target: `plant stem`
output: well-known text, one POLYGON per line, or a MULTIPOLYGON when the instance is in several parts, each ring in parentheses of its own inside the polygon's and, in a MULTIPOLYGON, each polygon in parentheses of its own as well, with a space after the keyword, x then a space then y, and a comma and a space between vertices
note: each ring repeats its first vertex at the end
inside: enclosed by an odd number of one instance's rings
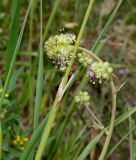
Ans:
POLYGON ((76 43, 74 47, 73 55, 67 68, 64 78, 64 84, 63 85, 65 86, 67 82, 69 73, 70 73, 71 68, 73 64, 75 56, 77 51, 82 37, 85 29, 86 24, 88 20, 90 13, 91 10, 94 2, 94 0, 90 0, 86 13, 82 24, 80 30, 80 31, 77 38, 76 43))
MULTIPOLYGON (((73 111, 75 111, 77 107, 77 104, 76 104, 74 99, 73 99, 70 106, 68 111, 67 114, 66 118, 65 119, 61 125, 59 126, 58 124, 59 130, 58 128, 59 133, 57 133, 56 140, 56 142, 55 142, 53 147, 52 150, 51 154, 54 156, 57 150, 57 148, 61 142, 63 133, 67 125, 70 120, 71 114, 72 116, 73 111)), ((78 96, 79 91, 82 90, 82 89, 86 83, 87 83, 88 79, 85 73, 86 73, 85 71, 83 78, 77 88, 74 93, 74 98, 77 94, 78 96)), ((60 106, 63 107, 65 106, 60 106)))
POLYGON ((87 109, 90 114, 97 123, 102 127, 103 127, 103 125, 95 115, 89 107, 90 106, 86 106, 87 109))
MULTIPOLYGON (((130 114, 129 119, 129 131, 131 131, 129 137, 129 141, 130 149, 130 160, 133 160, 133 134, 131 130, 132 130, 132 126, 133 128, 132 123, 132 118, 130 114)), ((130 106, 129 109, 130 111, 130 106)))
POLYGON ((49 135, 54 121, 58 110, 60 101, 59 100, 59 93, 60 95, 59 91, 60 90, 58 90, 54 103, 49 116, 48 120, 47 125, 46 125, 44 130, 43 133, 40 144, 39 145, 36 155, 35 160, 40 160, 42 156, 42 154, 44 150, 45 145, 49 135))
POLYGON ((89 50, 82 47, 78 47, 78 49, 87 53, 92 57, 90 58, 93 58, 98 61, 102 62, 102 60, 91 51, 89 51, 89 50))
MULTIPOLYGON (((112 155, 110 154, 114 154, 113 153, 119 146, 125 139, 126 141, 126 139, 131 133, 132 132, 136 129, 136 126, 134 126, 130 129, 132 130, 130 130, 117 142, 114 147, 110 150, 106 156, 105 160, 106 160, 112 155)), ((132 160, 134 160, 133 158, 132 160)))
POLYGON ((117 92, 115 86, 115 85, 112 79, 110 79, 110 83, 112 92, 112 112, 111 119, 109 127, 109 130, 107 131, 107 135, 104 146, 103 147, 102 151, 100 155, 99 160, 103 160, 105 157, 109 144, 111 139, 114 126, 115 117, 116 111, 116 98, 117 92))

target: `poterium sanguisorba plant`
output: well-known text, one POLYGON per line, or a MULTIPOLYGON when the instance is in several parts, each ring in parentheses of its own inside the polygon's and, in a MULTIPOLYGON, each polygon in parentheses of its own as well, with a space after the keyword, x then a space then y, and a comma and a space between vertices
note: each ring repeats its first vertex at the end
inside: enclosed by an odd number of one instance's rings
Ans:
POLYGON ((72 78, 73 77, 71 77, 68 82, 68 77, 77 52, 79 49, 80 53, 78 54, 79 60, 80 62, 88 68, 87 76, 91 77, 90 78, 90 81, 94 84, 98 82, 98 83, 102 83, 104 81, 109 81, 110 85, 111 85, 112 95, 112 112, 110 125, 106 132, 107 134, 106 140, 99 159, 101 160, 104 159, 107 150, 110 142, 114 125, 116 106, 116 95, 117 91, 112 77, 113 77, 113 70, 108 62, 104 62, 100 59, 94 54, 90 51, 84 48, 80 47, 79 46, 85 27, 93 2, 94 1, 90 1, 85 17, 78 36, 76 41, 75 39, 75 35, 71 34, 65 34, 55 35, 48 39, 45 43, 44 47, 47 55, 51 61, 55 66, 55 67, 59 67, 61 71, 65 71, 64 77, 63 77, 60 85, 52 108, 46 125, 39 145, 38 150, 35 157, 35 160, 40 160, 42 156, 45 146, 55 119, 58 110, 63 96, 72 78))
MULTIPOLYGON (((46 40, 45 47, 46 53, 56 67, 60 67, 60 70, 65 70, 66 68, 66 73, 63 78, 58 90, 55 101, 54 102, 52 110, 51 110, 49 118, 47 124, 43 133, 43 135, 37 151, 35 159, 37 160, 41 159, 44 148, 54 121, 60 104, 60 102, 66 89, 69 82, 67 83, 69 73, 73 63, 75 57, 78 50, 83 51, 88 56, 89 54, 90 58, 91 59, 87 62, 88 68, 88 76, 90 76, 90 80, 94 83, 98 81, 100 83, 105 80, 110 81, 112 92, 112 113, 110 126, 107 132, 108 133, 106 139, 102 152, 100 156, 100 159, 104 159, 111 137, 114 125, 115 116, 116 104, 116 91, 114 83, 112 79, 112 73, 113 69, 110 67, 108 62, 104 62, 96 56, 91 52, 86 49, 79 47, 79 43, 81 39, 82 36, 80 34, 83 34, 83 30, 85 26, 83 24, 83 29, 81 26, 81 29, 76 42, 75 47, 73 44, 75 41, 75 36, 72 34, 64 34, 56 35, 52 37, 47 41, 46 40)), ((79 59, 81 62, 85 60, 82 59, 82 53, 79 54, 80 59, 79 59)))
POLYGON ((56 97, 54 101, 52 109, 51 109, 49 117, 47 123, 43 132, 43 134, 37 151, 36 155, 35 160, 40 160, 42 156, 43 152, 45 148, 46 143, 50 133, 51 129, 53 125, 53 123, 57 114, 58 108, 59 110, 60 103, 64 93, 65 93, 66 90, 69 83, 70 82, 66 82, 68 81, 68 77, 73 63, 74 61, 75 56, 78 49, 78 47, 79 45, 84 32, 86 24, 88 20, 90 13, 91 10, 94 2, 94 0, 90 0, 89 3, 86 13, 84 17, 83 23, 82 24, 76 41, 73 49, 73 53, 70 59, 70 61, 66 70, 65 74, 62 79, 62 81, 58 89, 58 91, 56 95, 56 97))
MULTIPOLYGON (((99 159, 104 159, 106 152, 110 142, 114 125, 116 106, 116 89, 113 80, 113 69, 110 65, 109 62, 104 62, 90 51, 84 48, 78 46, 78 51, 80 52, 75 55, 73 54, 74 52, 75 35, 70 33, 66 33, 66 34, 55 35, 50 38, 46 41, 44 46, 46 54, 54 65, 54 66, 58 68, 62 71, 64 72, 69 64, 72 56, 76 57, 76 55, 79 59, 79 62, 84 66, 87 68, 87 75, 90 79, 90 82, 94 84, 97 83, 102 83, 105 81, 109 81, 110 85, 111 85, 112 95, 112 111, 111 122, 109 127, 107 131, 106 130, 107 135, 105 143, 101 154, 99 159)), ((57 100, 55 101, 55 105, 59 103, 65 91, 67 86, 63 89, 63 79, 62 82, 60 86, 58 91, 57 100)), ((81 101, 81 100, 86 101, 86 105, 88 106, 89 101, 89 97, 87 93, 87 92, 82 93, 81 91, 82 95, 78 96, 75 98, 76 102, 81 101)), ((39 149, 36 155, 36 160, 38 156, 39 158, 39 153, 41 153, 40 148, 39 149)), ((55 119, 50 119, 52 120, 49 124, 51 126, 54 120, 55 119)), ((97 120, 97 119, 93 114, 92 116, 97 120)), ((56 111, 52 113, 54 117, 54 115, 56 111)), ((41 146, 43 145, 42 142, 44 141, 41 141, 41 146)))

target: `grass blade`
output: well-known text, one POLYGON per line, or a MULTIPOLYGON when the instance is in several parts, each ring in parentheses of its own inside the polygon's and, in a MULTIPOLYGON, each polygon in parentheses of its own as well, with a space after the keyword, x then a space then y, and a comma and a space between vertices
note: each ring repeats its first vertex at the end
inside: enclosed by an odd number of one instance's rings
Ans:
POLYGON ((22 26, 18 39, 15 50, 13 56, 10 66, 6 79, 3 90, 0 101, 0 107, 1 109, 3 99, 8 87, 10 78, 11 78, 12 73, 15 63, 16 57, 20 47, 24 31, 26 23, 27 18, 30 10, 31 5, 33 0, 31 0, 28 7, 24 20, 22 26))
POLYGON ((44 119, 40 125, 34 132, 31 138, 31 139, 27 145, 26 148, 21 157, 20 160, 26 160, 31 152, 35 146, 35 145, 40 138, 41 135, 43 131, 45 125, 46 125, 48 117, 48 114, 44 119))
POLYGON ((103 134, 103 132, 102 132, 96 136, 85 148, 78 158, 77 160, 85 160, 87 156, 88 156, 95 146, 99 141, 101 137, 103 134))
MULTIPOLYGON (((132 132, 130 132, 129 137, 129 141, 130 155, 130 160, 133 160, 133 136, 132 132)), ((129 131, 131 131, 133 126, 131 114, 129 117, 129 131)), ((130 110, 130 106, 128 109, 130 110)))
POLYGON ((9 38, 7 46, 7 56, 6 69, 6 73, 8 72, 10 65, 10 63, 12 59, 16 44, 17 41, 17 37, 19 29, 19 25, 18 25, 19 23, 20 11, 22 0, 15 0, 13 1, 12 2, 12 12, 11 27, 9 37, 9 38))
POLYGON ((131 133, 132 132, 136 129, 136 125, 135 127, 131 128, 132 129, 128 131, 130 132, 127 132, 115 146, 110 150, 105 159, 105 160, 109 158, 111 156, 109 155, 113 155, 112 154, 119 146, 131 133))
POLYGON ((44 42, 46 38, 51 25, 53 21, 55 15, 58 7, 60 3, 60 0, 56 0, 54 5, 49 19, 46 26, 45 30, 43 34, 43 40, 44 42))
POLYGON ((119 0, 119 1, 111 15, 108 21, 103 29, 99 35, 97 39, 91 49, 93 51, 91 52, 95 52, 95 50, 99 44, 102 39, 105 35, 110 25, 118 10, 123 1, 124 0, 119 0))
POLYGON ((34 119, 34 129, 36 129, 38 125, 38 122, 40 113, 40 109, 42 97, 43 80, 43 50, 42 35, 42 0, 40 2, 40 49, 39 60, 38 75, 37 87, 36 92, 36 100, 35 104, 34 119))
MULTIPOLYGON (((29 65, 30 63, 29 72, 29 94, 28 92, 29 98, 29 124, 32 124, 33 122, 33 111, 34 113, 33 108, 33 95, 35 87, 34 81, 35 79, 34 80, 35 76, 35 72, 34 69, 36 58, 34 62, 33 61, 32 55, 29 54, 29 65)), ((33 0, 33 1, 30 12, 29 30, 29 34, 28 47, 29 52, 32 52, 33 42, 32 44, 33 40, 34 34, 33 35, 34 27, 34 16, 36 8, 38 3, 37 3, 38 1, 37 0, 33 0)))
MULTIPOLYGON (((8 72, 4 86, 3 91, 1 95, 0 102, 0 108, 2 107, 4 96, 7 90, 10 80, 13 70, 15 63, 16 57, 20 47, 24 31, 26 23, 27 18, 29 13, 32 2, 32 0, 31 0, 28 7, 24 20, 22 26, 18 39, 15 49, 12 59, 11 64, 10 62, 10 67, 8 72)), ((1 144, 0 151, 0 156, 2 152, 2 139, 0 139, 0 146, 1 144)), ((1 120, 0 119, 0 130, 1 132, 0 133, 2 138, 1 120)), ((1 160, 1 156, 0 158, 1 160)))
POLYGON ((136 107, 134 106, 135 107, 131 109, 120 116, 115 120, 114 126, 116 126, 120 124, 130 116, 136 112, 136 107))

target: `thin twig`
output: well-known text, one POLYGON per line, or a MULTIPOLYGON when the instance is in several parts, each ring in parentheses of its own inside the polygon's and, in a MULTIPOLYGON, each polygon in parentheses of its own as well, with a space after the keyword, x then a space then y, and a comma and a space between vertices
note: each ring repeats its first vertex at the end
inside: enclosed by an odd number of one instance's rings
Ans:
POLYGON ((86 107, 88 111, 96 122, 101 126, 103 126, 103 125, 95 115, 92 111, 87 105, 86 107))

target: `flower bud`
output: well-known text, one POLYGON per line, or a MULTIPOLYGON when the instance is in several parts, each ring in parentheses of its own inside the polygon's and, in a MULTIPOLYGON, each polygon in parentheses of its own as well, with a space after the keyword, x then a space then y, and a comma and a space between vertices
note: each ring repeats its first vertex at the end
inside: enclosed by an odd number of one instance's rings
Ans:
POLYGON ((88 92, 84 91, 86 92, 80 91, 78 96, 75 97, 75 102, 78 103, 82 104, 83 105, 89 105, 90 96, 89 96, 88 92))
POLYGON ((91 77, 91 82, 92 80, 93 84, 95 84, 95 80, 98 79, 100 84, 102 81, 103 80, 107 80, 109 79, 111 74, 112 74, 113 70, 112 67, 109 66, 109 62, 96 62, 92 63, 87 73, 89 74, 87 75, 91 77))
POLYGON ((82 65, 83 64, 84 67, 86 67, 91 64, 93 60, 88 56, 89 55, 85 53, 87 52, 81 52, 83 53, 78 53, 77 55, 79 59, 79 61, 82 65))

